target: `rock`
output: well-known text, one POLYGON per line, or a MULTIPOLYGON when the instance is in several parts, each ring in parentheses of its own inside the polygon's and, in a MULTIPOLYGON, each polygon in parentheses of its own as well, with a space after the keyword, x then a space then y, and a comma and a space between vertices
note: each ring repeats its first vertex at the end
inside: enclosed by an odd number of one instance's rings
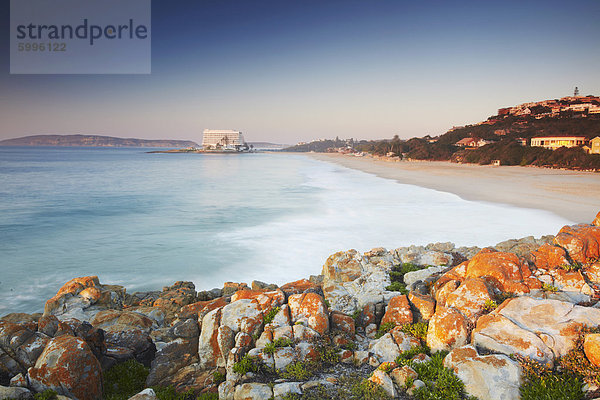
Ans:
POLYGON ((432 266, 421 270, 408 272, 409 273, 404 274, 403 279, 405 284, 407 288, 411 289, 416 282, 420 281, 424 281, 428 278, 437 273, 443 272, 447 267, 444 265, 440 266, 432 266))
POLYGON ((354 337, 355 333, 355 322, 352 317, 342 313, 335 311, 331 313, 331 326, 333 330, 338 330, 350 336, 350 337, 354 337))
POLYGON ((273 291, 238 290, 231 298, 232 303, 242 299, 249 299, 256 300, 260 307, 260 309, 263 313, 267 313, 273 309, 282 306, 285 302, 286 297, 283 291, 278 289, 273 291))
POLYGON ((400 388, 404 388, 409 380, 413 381, 418 378, 418 373, 408 366, 404 366, 402 367, 396 368, 391 371, 390 375, 395 384, 400 388))
POLYGON ((103 310, 112 309, 121 309, 126 299, 125 290, 123 287, 114 285, 100 285, 97 275, 72 279, 60 288, 56 295, 46 302, 44 312, 44 316, 54 315, 63 320, 70 318, 75 318, 82 321, 90 321, 96 313, 103 310))
POLYGON ((225 281, 222 291, 222 296, 230 296, 232 295, 239 290, 246 290, 250 289, 247 285, 246 283, 226 282, 225 281))
POLYGON ((25 324, 17 324, 0 320, 0 373, 5 372, 11 377, 21 373, 25 373, 27 369, 33 366, 50 340, 47 336, 42 333, 35 331, 35 325, 25 324))
POLYGON ((326 334, 329 330, 329 317, 327 308, 323 299, 321 296, 315 293, 305 293, 288 296, 288 304, 290 309, 292 321, 294 323, 303 320, 307 321, 307 325, 322 335, 326 334))
POLYGON ((418 294, 414 292, 409 292, 409 301, 419 312, 421 319, 426 321, 431 319, 431 318, 435 312, 435 307, 436 303, 434 297, 418 294))
POLYGON ((295 382, 288 382, 284 383, 274 384, 273 391, 274 400, 282 400, 283 396, 290 394, 297 394, 301 395, 302 393, 301 387, 301 383, 295 382))
POLYGON ((385 314, 380 324, 393 323, 399 325, 409 324, 413 322, 413 317, 412 313, 408 299, 406 295, 400 295, 392 298, 387 306, 385 314))
POLYGON ((518 362, 512 360, 504 355, 496 355, 479 356, 474 346, 469 345, 452 350, 444 360, 444 367, 451 369, 465 383, 465 389, 469 395, 474 396, 481 400, 510 400, 520 398, 519 388, 522 382, 522 373, 521 368, 518 362))
POLYGON ((25 399, 33 399, 33 395, 27 388, 19 387, 8 387, 0 386, 0 400, 13 400, 20 399, 18 400, 25 399))
POLYGON ((369 379, 370 381, 375 383, 382 387, 387 394, 394 399, 397 395, 397 392, 393 382, 389 375, 382 370, 378 369, 373 372, 373 373, 369 379))
POLYGON ((433 353, 442 350, 449 350, 453 348, 460 347, 468 343, 469 333, 469 329, 467 319, 458 311, 454 309, 438 306, 434 316, 430 319, 427 337, 427 344, 433 353))
POLYGON ((233 301, 222 308, 220 324, 222 326, 228 326, 234 333, 234 334, 240 331, 250 334, 252 336, 257 333, 262 326, 263 318, 262 306, 257 299, 249 298, 243 298, 236 301, 233 301))
POLYGON ((294 294, 298 294, 303 293, 309 291, 317 292, 320 290, 320 286, 306 279, 302 279, 297 281, 292 282, 282 285, 280 289, 288 296, 294 294))
POLYGON ((143 390, 137 394, 128 399, 130 400, 153 400, 158 399, 153 389, 149 388, 143 390))
POLYGON ((196 299, 195 285, 191 282, 177 281, 172 286, 164 287, 158 298, 154 301, 153 306, 160 309, 164 312, 166 321, 172 321, 181 308, 187 305, 194 303, 196 299))
POLYGON ((543 364, 552 365, 554 357, 552 350, 534 333, 522 328, 507 318, 497 313, 482 316, 478 321, 477 325, 472 334, 472 344, 484 349, 505 354, 516 354, 526 357, 543 364))
POLYGON ((218 388, 219 400, 234 400, 235 387, 235 383, 231 380, 227 380, 227 381, 221 383, 218 388))
POLYGON ((163 386, 174 385, 173 378, 176 373, 181 369, 198 361, 198 350, 197 341, 193 340, 180 338, 168 343, 161 349, 157 352, 155 358, 152 360, 150 370, 146 382, 147 386, 163 386))
POLYGON ((561 357, 567 354, 574 346, 582 326, 596 327, 600 325, 600 309, 589 307, 578 306, 568 302, 548 299, 536 299, 529 297, 518 297, 506 301, 499 307, 487 316, 481 317, 473 334, 473 344, 495 351, 507 354, 521 354, 551 365, 554 357, 561 357))
POLYGON ((198 323, 201 325, 203 317, 211 311, 215 309, 223 307, 230 303, 230 299, 224 297, 220 297, 215 299, 207 301, 201 301, 187 305, 181 308, 178 314, 178 318, 183 319, 192 318, 196 316, 198 317, 198 323))
POLYGON ((554 239, 554 244, 562 247, 566 250, 573 261, 584 263, 590 259, 597 260, 600 256, 600 227, 592 225, 582 224, 571 226, 566 226, 561 229, 554 239))
POLYGON ((592 223, 592 225, 600 227, 600 211, 596 216, 592 223))
POLYGON ((280 307, 280 309, 275 316, 270 324, 274 327, 289 326, 291 323, 291 317, 289 307, 286 303, 280 307))
POLYGON ((91 320, 90 322, 94 327, 102 329, 107 332, 118 332, 130 330, 139 330, 149 334, 154 322, 149 318, 143 315, 134 312, 113 310, 99 311, 91 320))
POLYGON ((479 316, 483 314, 485 308, 486 302, 493 300, 493 296, 484 279, 480 278, 470 278, 472 279, 467 279, 453 292, 448 295, 445 303, 446 307, 451 307, 459 310, 462 314, 468 318, 470 322, 474 324, 479 316))
POLYGON ((414 381, 412 386, 408 389, 407 390, 407 394, 411 396, 413 396, 416 390, 426 386, 424 382, 418 379, 414 381))
POLYGON ((27 388, 28 386, 27 378, 26 377, 23 373, 19 373, 10 379, 10 383, 9 386, 12 387, 20 387, 27 388))
POLYGON ((41 392, 47 389, 51 389, 64 396, 76 398, 80 400, 94 400, 102 398, 102 372, 100 364, 94 356, 86 342, 81 338, 65 335, 51 340, 38 359, 34 367, 30 368, 27 375, 31 386, 36 392, 41 392))
POLYGON ((584 351, 587 358, 594 366, 600 367, 600 334, 586 334, 584 341, 584 351))
POLYGON ((284 347, 280 348, 277 348, 273 355, 274 359, 275 367, 276 370, 281 371, 285 370, 286 367, 297 359, 296 353, 292 347, 284 347))
POLYGON ((220 325, 222 308, 218 308, 211 311, 203 318, 202 327, 200 332, 198 349, 199 363, 202 368, 206 369, 226 365, 226 360, 221 355, 220 349, 217 341, 220 325))
POLYGON ((565 250, 561 247, 550 244, 544 244, 536 250, 532 252, 532 257, 536 268, 546 270, 559 268, 564 265, 568 265, 570 264, 567 258, 567 254, 565 250))
POLYGON ((234 400, 259 400, 270 399, 273 395, 273 391, 267 384, 255 383, 246 383, 236 386, 234 396, 234 400))
POLYGON ((38 331, 52 338, 58 330, 59 325, 59 321, 57 317, 53 315, 43 316, 38 320, 38 331))
MULTIPOLYGON (((462 281, 469 278, 485 278, 487 282, 494 285, 495 289, 504 292, 520 294, 529 293, 530 289, 537 289, 541 288, 541 283, 533 277, 527 263, 514 254, 494 251, 495 250, 487 248, 482 250, 470 260, 455 267, 440 278, 436 284, 436 288, 439 288, 448 281, 453 280, 457 280, 462 281)), ((441 300, 436 296, 438 302, 441 300)))
POLYGON ((259 281, 255 280, 251 282, 251 286, 252 290, 275 290, 279 287, 275 284, 269 284, 259 281))
POLYGON ((31 314, 23 313, 10 313, 0 318, 0 320, 17 324, 20 324, 35 323, 39 320, 40 316, 35 316, 31 314))
POLYGON ((394 362, 401 352, 409 350, 413 347, 420 345, 420 341, 417 339, 409 335, 402 332, 398 326, 380 338, 372 341, 369 345, 369 351, 376 356, 379 362, 394 362))

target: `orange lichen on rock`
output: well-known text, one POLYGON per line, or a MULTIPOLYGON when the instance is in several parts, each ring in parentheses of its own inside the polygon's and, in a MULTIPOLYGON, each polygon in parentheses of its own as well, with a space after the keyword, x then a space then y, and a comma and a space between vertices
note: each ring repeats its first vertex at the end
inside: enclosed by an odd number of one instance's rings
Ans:
POLYGON ((567 255, 566 251, 561 247, 546 243, 542 245, 536 250, 531 253, 534 260, 535 266, 540 269, 555 269, 568 264, 567 255))
POLYGON ((382 319, 381 324, 392 323, 399 325, 409 324, 413 322, 413 316, 408 299, 406 295, 399 295, 391 299, 387 307, 385 314, 382 319))
POLYGON ((600 257, 600 227, 595 225, 579 224, 580 225, 566 226, 561 229, 554 239, 554 244, 560 246, 566 250, 573 261, 584 263, 591 259, 595 260, 600 257))
POLYGON ((292 320, 295 323, 301 320, 306 320, 308 326, 323 335, 329 331, 329 317, 326 305, 322 297, 315 293, 304 293, 302 294, 291 295, 288 300, 288 304, 290 308, 292 320))

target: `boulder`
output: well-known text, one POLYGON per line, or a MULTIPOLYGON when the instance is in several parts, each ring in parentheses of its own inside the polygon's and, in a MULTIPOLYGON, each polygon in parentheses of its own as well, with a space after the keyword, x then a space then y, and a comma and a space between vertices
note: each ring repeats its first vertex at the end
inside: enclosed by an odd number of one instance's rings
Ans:
POLYGON ((110 309, 121 309, 126 300, 126 295, 124 287, 113 285, 101 285, 97 276, 89 276, 87 277, 74 278, 61 287, 55 296, 48 300, 45 305, 44 316, 55 315, 61 320, 73 318, 83 321, 88 321, 92 319, 94 315, 100 311, 110 309))
POLYGON ((154 400, 158 399, 153 389, 149 388, 143 390, 135 395, 129 398, 128 400, 154 400))
POLYGON ((303 293, 308 291, 317 292, 320 290, 320 286, 306 279, 302 279, 297 281, 287 283, 281 286, 281 290, 288 296, 294 294, 298 294, 303 293))
POLYGON ((400 388, 404 388, 409 380, 413 381, 418 378, 418 374, 414 369, 409 366, 404 366, 393 369, 390 374, 390 375, 395 384, 400 388))
POLYGON ((234 396, 234 400, 260 400, 269 399, 273 397, 273 390, 267 384, 257 383, 246 383, 236 386, 234 396))
POLYGON ((222 296, 230 296, 232 295, 239 290, 245 290, 250 289, 247 285, 246 283, 226 282, 225 281, 222 291, 222 296))
POLYGON ((590 259, 597 260, 600 256, 600 227, 594 225, 580 224, 578 225, 566 226, 561 229, 554 239, 554 244, 558 245, 566 250, 573 261, 584 263, 590 259))
POLYGON ((42 353, 50 338, 44 334, 35 331, 35 323, 31 324, 17 324, 0 320, 0 374, 4 372, 9 375, 9 378, 20 373, 25 373, 27 369, 33 366, 38 358, 42 353))
POLYGON ((278 383, 273 386, 273 392, 274 400, 282 400, 285 395, 292 394, 296 394, 301 395, 302 393, 301 387, 301 383, 297 382, 288 382, 284 383, 278 383))
POLYGON ((600 367, 600 334, 586 334, 584 341, 584 351, 587 358, 591 363, 597 367, 600 367))
POLYGON ((600 227, 600 211, 596 216, 592 223, 592 225, 600 227))
POLYGON ((183 368, 194 363, 198 362, 198 351, 197 340, 186 339, 180 338, 168 343, 156 353, 155 358, 152 360, 150 370, 146 382, 146 386, 163 386, 174 385, 173 378, 178 371, 183 368))
POLYGON ((63 335, 50 341, 38 359, 34 367, 30 368, 27 375, 31 386, 35 391, 39 392, 49 389, 53 390, 62 395, 83 400, 94 400, 102 398, 102 372, 100 364, 93 354, 86 342, 80 338, 67 335, 63 335))
POLYGON ((511 400, 520 398, 519 388, 522 382, 522 371, 519 363, 504 355, 492 355, 480 356, 474 346, 468 345, 453 350, 448 354, 444 360, 444 367, 451 369, 462 380, 465 385, 465 389, 469 395, 474 396, 481 400, 511 400))
POLYGON ((472 331, 472 344, 484 349, 495 352, 506 354, 517 354, 543 364, 551 366, 553 362, 554 356, 552 350, 534 333, 522 328, 509 319, 497 313, 491 313, 491 314, 480 317, 477 323, 477 327, 472 331))
POLYGON ((194 303, 196 300, 196 293, 194 284, 191 282, 178 281, 171 286, 164 287, 158 298, 154 301, 153 306, 160 309, 164 312, 166 321, 170 321, 174 319, 182 307, 194 303))
POLYGON ((273 291, 255 290, 241 290, 232 295, 231 300, 232 303, 242 299, 251 299, 256 300, 260 307, 260 310, 264 313, 266 313, 277 307, 282 306, 285 302, 286 296, 282 290, 277 289, 273 291))
POLYGON ((211 311, 203 318, 201 331, 200 332, 198 348, 199 364, 203 369, 213 368, 217 366, 225 366, 227 360, 222 357, 218 343, 218 336, 221 318, 221 314, 222 308, 218 308, 211 311))
POLYGON ((183 319, 198 317, 198 322, 201 324, 203 317, 209 312, 217 308, 220 308, 230 303, 229 299, 224 297, 219 297, 212 300, 203 301, 199 301, 182 307, 177 315, 178 318, 183 319))
POLYGON ((447 296, 445 306, 454 308, 458 310, 474 324, 479 316, 483 314, 485 308, 486 302, 494 300, 491 292, 488 288, 485 280, 481 278, 471 278, 465 280, 458 288, 447 296))
POLYGON ((544 244, 536 250, 531 253, 536 268, 540 269, 549 270, 559 268, 564 265, 568 265, 569 263, 566 251, 561 247, 550 244, 544 244))
POLYGON ((406 287, 412 290, 414 284, 419 281, 423 282, 433 275, 441 272, 448 268, 444 265, 440 266, 432 266, 419 270, 409 272, 403 275, 403 280, 406 285, 406 287))
POLYGON ((339 311, 349 315, 353 314, 357 309, 361 309, 368 303, 378 304, 398 294, 384 290, 390 283, 389 273, 393 266, 397 262, 390 253, 381 248, 377 250, 365 253, 363 257, 355 250, 335 253, 329 257, 323 267, 323 278, 322 289, 332 311, 339 311))
POLYGON ((547 299, 537 299, 529 297, 518 297, 506 301, 486 318, 481 317, 473 334, 473 344, 506 354, 521 354, 551 364, 554 357, 563 357, 573 348, 583 326, 596 327, 600 325, 600 309, 575 305, 569 302, 547 299))
POLYGON ((390 397, 395 398, 397 395, 397 391, 392 380, 388 374, 382 370, 378 369, 373 372, 373 373, 369 379, 371 382, 375 383, 381 387, 390 397))
POLYGON ((118 332, 130 330, 138 330, 149 333, 154 323, 153 320, 139 313, 129 311, 109 310, 98 312, 91 320, 90 322, 94 327, 102 329, 106 332, 118 332))
POLYGON ((18 400, 33 399, 34 397, 32 393, 26 388, 20 387, 8 387, 0 386, 0 400, 18 400))
POLYGON ((413 347, 420 345, 420 341, 410 335, 403 333, 400 329, 400 327, 396 327, 389 332, 383 335, 381 338, 371 341, 369 345, 369 352, 375 356, 379 362, 394 362, 399 355, 403 352, 409 350, 413 347))
POLYGON ((380 324, 392 323, 398 325, 409 324, 413 322, 413 316, 410 305, 408 299, 406 295, 400 295, 392 298, 387 306, 385 314, 380 324))
POLYGON ((290 310, 292 322, 295 323, 299 321, 306 321, 307 326, 315 330, 321 335, 326 334, 329 330, 329 317, 327 307, 322 297, 315 293, 303 293, 289 296, 288 303, 290 310))
POLYGON ((410 292, 408 297, 410 302, 418 311, 420 315, 420 319, 427 321, 431 319, 431 318, 435 312, 435 307, 436 303, 434 298, 430 296, 422 295, 414 292, 410 292))
POLYGON ((499 252, 489 248, 482 250, 470 260, 463 263, 455 267, 440 278, 436 284, 437 289, 450 280, 458 280, 462 281, 471 278, 481 278, 485 277, 487 282, 491 284, 499 291, 504 292, 520 294, 529 293, 530 289, 537 289, 541 287, 541 283, 533 277, 527 262, 521 259, 516 255, 511 253, 499 252))
POLYGON ((234 333, 234 334, 240 331, 247 333, 253 336, 262 327, 263 319, 263 306, 259 303, 258 299, 250 298, 244 298, 232 302, 222 308, 220 324, 222 326, 228 326, 234 333))
POLYGON ((335 311, 331 313, 331 326, 333 330, 337 330, 342 332, 350 336, 350 337, 354 337, 355 333, 355 322, 352 317, 342 313, 335 311))
POLYGON ((456 309, 438 306, 436 311, 429 323, 427 338, 427 344, 433 352, 444 350, 450 350, 457 347, 460 347, 468 343, 469 337, 469 329, 468 320, 456 309))

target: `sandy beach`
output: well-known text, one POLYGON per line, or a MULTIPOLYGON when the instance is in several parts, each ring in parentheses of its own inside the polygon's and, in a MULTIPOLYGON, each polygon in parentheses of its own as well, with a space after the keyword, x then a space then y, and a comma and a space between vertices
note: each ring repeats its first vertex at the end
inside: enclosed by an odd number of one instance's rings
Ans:
POLYGON ((417 161, 388 161, 374 158, 369 156, 357 157, 338 154, 310 153, 311 158, 331 162, 350 168, 373 174, 383 178, 394 179, 401 183, 415 185, 436 190, 453 193, 467 200, 503 203, 519 207, 539 209, 549 211, 577 223, 590 223, 600 210, 600 173, 583 172, 514 166, 485 166, 445 162, 417 161))

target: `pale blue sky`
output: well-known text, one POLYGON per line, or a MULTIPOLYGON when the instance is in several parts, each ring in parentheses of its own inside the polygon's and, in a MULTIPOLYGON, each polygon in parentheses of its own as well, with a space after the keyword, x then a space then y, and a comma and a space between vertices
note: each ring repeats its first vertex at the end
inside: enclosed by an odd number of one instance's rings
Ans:
POLYGON ((0 138, 49 133, 60 134, 99 134, 126 137, 187 139, 200 141, 203 128, 241 129, 248 140, 293 143, 322 137, 389 138, 396 134, 403 138, 441 134, 453 126, 479 122, 506 105, 571 95, 576 85, 586 94, 600 95, 600 4, 597 0, 553 1, 327 1, 156 1, 152 1, 152 74, 147 76, 123 75, 9 75, 8 44, 8 1, 3 2, 0 24, 4 33, 0 47, 4 55, 0 73, 0 138))

